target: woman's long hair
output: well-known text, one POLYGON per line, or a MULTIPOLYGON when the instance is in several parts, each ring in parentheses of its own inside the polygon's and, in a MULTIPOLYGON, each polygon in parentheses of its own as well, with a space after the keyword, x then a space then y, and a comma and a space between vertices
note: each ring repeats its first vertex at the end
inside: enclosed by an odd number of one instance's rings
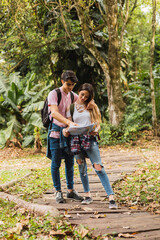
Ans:
POLYGON ((84 83, 86 84, 81 85, 79 89, 78 88, 78 92, 83 91, 88 91, 89 95, 88 99, 85 101, 86 106, 94 97, 94 90, 92 85, 88 83, 84 83))
MULTIPOLYGON (((101 114, 97 105, 95 103, 95 107, 92 108, 94 109, 87 110, 90 112, 91 122, 97 123, 98 126, 101 122, 101 114)), ((85 102, 86 106, 94 97, 94 90, 92 85, 88 83, 86 83, 82 85, 81 86, 78 91, 78 92, 86 90, 84 91, 88 91, 89 95, 88 99, 85 102)))

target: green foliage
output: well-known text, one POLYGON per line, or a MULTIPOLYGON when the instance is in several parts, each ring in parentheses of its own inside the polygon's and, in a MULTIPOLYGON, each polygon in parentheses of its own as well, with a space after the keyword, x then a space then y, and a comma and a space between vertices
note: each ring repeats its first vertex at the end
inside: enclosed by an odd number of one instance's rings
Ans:
MULTIPOLYGON (((160 63, 159 63, 155 65, 154 68, 155 69, 154 71, 154 75, 155 91, 155 95, 156 109, 157 117, 160 122, 160 63)), ((160 48, 160 45, 159 46, 160 48)))
MULTIPOLYGON (((151 125, 147 123, 145 124, 142 123, 142 125, 136 123, 129 125, 125 125, 125 123, 123 123, 117 127, 113 126, 106 122, 101 124, 100 137, 100 142, 99 140, 100 146, 106 145, 110 145, 123 144, 121 143, 136 141, 138 137, 139 137, 143 134, 143 130, 149 130, 151 129, 151 125)), ((132 123, 132 118, 131 121, 132 123)))
POLYGON ((2 118, 0 136, 0 147, 4 146, 7 141, 11 141, 15 137, 18 141, 22 141, 22 136, 24 136, 19 133, 25 133, 23 140, 26 147, 31 141, 31 136, 29 139, 27 135, 33 135, 34 127, 38 127, 42 128, 42 124, 41 120, 40 111, 43 107, 43 103, 42 99, 43 99, 44 92, 50 88, 50 85, 46 87, 42 88, 42 84, 33 85, 35 75, 31 75, 29 79, 22 79, 19 75, 19 73, 11 73, 8 77, 1 73, 0 78, 0 87, 1 101, 0 110, 2 114, 2 118))
MULTIPOLYGON (((141 71, 137 76, 137 81, 132 82, 132 80, 128 85, 128 89, 124 91, 123 96, 125 100, 126 104, 126 110, 123 122, 117 127, 112 126, 105 121, 102 125, 100 135, 101 138, 100 143, 102 145, 108 144, 109 145, 127 142, 136 140, 143 131, 151 129, 152 119, 151 99, 150 96, 151 95, 150 88, 149 76, 148 72, 141 71)), ((155 82, 156 84, 156 99, 158 103, 159 97, 159 80, 158 75, 155 82)))
MULTIPOLYGON (((2 17, 0 27, 1 47, 0 60, 2 59, 0 67, 7 76, 0 74, 0 104, 0 126, 2 130, 0 133, 0 145, 3 147, 8 138, 10 140, 16 137, 21 142, 23 141, 23 146, 32 145, 34 141, 33 131, 35 127, 42 127, 39 111, 43 104, 43 94, 49 87, 51 80, 55 86, 60 86, 60 76, 63 69, 73 69, 77 74, 79 81, 74 90, 77 91, 80 85, 85 82, 89 82, 93 85, 95 92, 95 101, 99 106, 104 123, 108 118, 107 110, 108 106, 108 98, 106 84, 103 72, 93 55, 84 47, 81 31, 81 26, 75 9, 72 5, 72 1, 63 1, 62 8, 64 19, 62 18, 59 3, 50 1, 34 3, 26 0, 9 2, 5 0, 1 2, 1 7, 0 13, 2 17), (20 73, 13 73, 8 78, 8 72, 17 71, 20 73), (18 132, 22 134, 23 140, 18 135, 18 132)), ((121 78, 123 95, 127 106, 124 122, 118 129, 109 126, 108 130, 102 130, 109 132, 107 137, 101 133, 104 144, 128 141, 135 138, 134 135, 151 123, 151 110, 149 73, 148 73, 150 57, 151 21, 151 5, 149 1, 141 1, 135 6, 132 0, 129 5, 129 19, 124 32, 123 45, 121 48, 121 78)), ((107 27, 94 32, 95 28, 105 23, 105 13, 103 1, 100 0, 95 3, 94 1, 85 1, 81 3, 90 18, 86 19, 92 33, 92 38, 94 43, 106 62, 108 62, 108 31, 107 27)), ((160 50, 159 25, 157 25, 157 30, 155 38, 155 61, 154 65, 155 87, 157 117, 160 118, 159 54, 160 50)), ((118 4, 119 19, 118 22, 118 31, 120 36, 126 15, 126 5, 122 2, 118 4)), ((45 142, 46 134, 41 128, 40 132, 42 141, 45 142)))
POLYGON ((139 81, 129 84, 130 89, 124 93, 124 96, 127 103, 126 112, 124 117, 124 121, 117 127, 115 127, 104 121, 101 126, 100 137, 101 138, 100 143, 102 145, 114 145, 126 142, 133 141, 134 141, 142 134, 143 130, 147 130, 151 129, 151 111, 150 94, 150 90, 147 86, 149 83, 146 78, 145 79, 146 86, 145 87, 142 85, 143 78, 146 77, 146 74, 144 74, 143 77, 141 75, 141 81, 139 81))

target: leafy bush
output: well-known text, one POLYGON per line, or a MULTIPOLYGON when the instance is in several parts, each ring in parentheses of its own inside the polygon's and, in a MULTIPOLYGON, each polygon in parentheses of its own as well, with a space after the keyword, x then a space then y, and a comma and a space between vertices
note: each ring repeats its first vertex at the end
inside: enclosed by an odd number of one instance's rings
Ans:
POLYGON ((113 126, 107 122, 102 123, 101 126, 100 136, 100 140, 99 142, 101 146, 104 145, 114 145, 123 143, 137 140, 137 138, 141 135, 142 135, 143 130, 149 130, 151 129, 151 125, 143 120, 143 115, 140 114, 143 112, 134 112, 133 110, 133 113, 129 115, 126 113, 124 121, 118 127, 114 126, 113 126))
POLYGON ((8 76, 4 75, 5 74, 0 73, 0 100, 1 104, 0 106, 1 120, 0 143, 0 147, 4 147, 6 143, 8 143, 12 140, 20 145, 24 141, 23 145, 27 146, 32 143, 33 145, 34 135, 34 128, 38 127, 42 128, 43 126, 41 121, 40 110, 43 106, 44 92, 51 86, 43 87, 42 84, 34 84, 34 79, 36 75, 32 74, 29 79, 22 79, 18 73, 13 73, 8 76))

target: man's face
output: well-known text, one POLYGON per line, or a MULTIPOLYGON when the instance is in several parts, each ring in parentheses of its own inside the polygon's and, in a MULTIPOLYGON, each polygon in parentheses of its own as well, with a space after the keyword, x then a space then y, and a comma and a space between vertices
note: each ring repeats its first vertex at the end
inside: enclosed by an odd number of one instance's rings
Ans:
POLYGON ((68 93, 72 91, 76 83, 75 83, 70 80, 66 80, 68 81, 61 80, 63 86, 62 87, 63 91, 68 94, 68 93))

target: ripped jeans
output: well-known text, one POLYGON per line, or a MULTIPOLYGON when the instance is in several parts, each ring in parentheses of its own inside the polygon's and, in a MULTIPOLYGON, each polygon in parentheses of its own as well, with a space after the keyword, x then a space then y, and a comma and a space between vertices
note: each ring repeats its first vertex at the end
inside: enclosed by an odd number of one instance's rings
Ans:
MULTIPOLYGON (((91 141, 91 146, 89 150, 85 150, 91 162, 93 167, 94 167, 94 164, 97 164, 101 166, 103 168, 99 171, 94 168, 94 169, 98 176, 108 196, 111 195, 115 194, 114 193, 110 184, 109 178, 108 177, 105 171, 101 160, 100 153, 99 149, 98 144, 93 138, 91 141)), ((75 154, 76 160, 82 160, 82 164, 78 164, 80 175, 81 180, 83 185, 84 192, 90 192, 89 181, 87 171, 87 165, 85 157, 83 153, 82 151, 80 154, 76 155, 75 154)))

